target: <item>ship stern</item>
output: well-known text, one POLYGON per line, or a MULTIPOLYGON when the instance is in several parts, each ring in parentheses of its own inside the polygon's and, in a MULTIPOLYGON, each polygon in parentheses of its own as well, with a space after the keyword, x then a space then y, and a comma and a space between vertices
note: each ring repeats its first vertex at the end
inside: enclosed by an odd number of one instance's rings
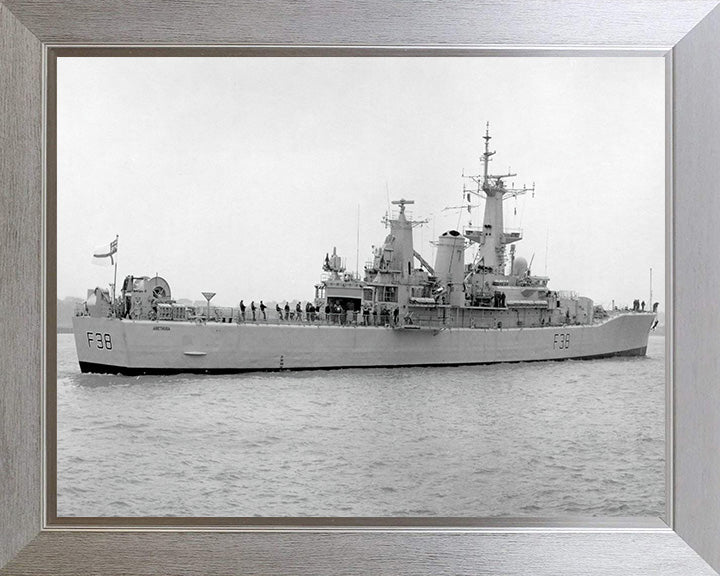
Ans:
POLYGON ((128 367, 128 357, 122 320, 115 318, 96 318, 88 316, 75 316, 73 320, 73 331, 79 366, 82 373, 121 373, 128 367))

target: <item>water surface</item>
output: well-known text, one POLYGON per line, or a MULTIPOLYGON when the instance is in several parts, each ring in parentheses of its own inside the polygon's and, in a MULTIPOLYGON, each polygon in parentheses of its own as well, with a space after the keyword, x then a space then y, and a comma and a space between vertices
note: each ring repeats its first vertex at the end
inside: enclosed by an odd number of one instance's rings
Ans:
POLYGON ((61 333, 58 337, 58 515, 69 516, 661 516, 664 512, 664 337, 651 335, 647 357, 464 367, 369 369, 206 376, 191 375, 134 377, 80 374, 72 335, 61 333))

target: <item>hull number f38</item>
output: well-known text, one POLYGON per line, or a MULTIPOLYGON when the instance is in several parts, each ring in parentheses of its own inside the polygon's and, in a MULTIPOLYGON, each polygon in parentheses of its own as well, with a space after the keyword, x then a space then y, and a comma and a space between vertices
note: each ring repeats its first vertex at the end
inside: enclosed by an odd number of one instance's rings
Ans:
POLYGON ((112 350, 112 344, 111 335, 107 333, 91 332, 86 332, 88 348, 95 347, 98 349, 112 350))
POLYGON ((553 349, 561 349, 559 350, 569 349, 570 343, 570 333, 555 333, 554 336, 553 349))

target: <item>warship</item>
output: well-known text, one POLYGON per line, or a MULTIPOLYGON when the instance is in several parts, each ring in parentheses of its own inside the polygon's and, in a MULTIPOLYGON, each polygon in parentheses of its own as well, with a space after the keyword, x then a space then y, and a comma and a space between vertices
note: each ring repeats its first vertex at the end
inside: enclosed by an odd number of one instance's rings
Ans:
MULTIPOLYGON (((269 319, 264 310, 247 312, 245 307, 227 308, 211 306, 212 292, 204 293, 208 305, 196 306, 182 304, 173 298, 168 282, 160 276, 126 276, 118 298, 105 287, 88 290, 88 298, 73 318, 73 330, 81 372, 127 374, 219 373, 340 368, 464 365, 645 355, 657 304, 650 310, 605 311, 588 297, 549 288, 549 277, 532 274, 531 263, 515 254, 515 244, 522 239, 522 231, 504 228, 503 201, 536 189, 510 185, 505 181, 517 174, 489 174, 491 135, 486 127, 481 174, 469 177, 472 186, 463 188, 463 201, 470 212, 474 196, 485 201, 482 226, 447 231, 437 238, 435 259, 432 265, 413 247, 413 228, 421 222, 411 220, 405 208, 414 202, 403 198, 393 202, 397 212, 382 219, 390 231, 381 246, 375 248, 362 276, 348 271, 335 249, 324 256, 322 280, 315 286, 315 299, 303 308, 278 307, 269 319)), ((117 250, 117 237, 108 249, 94 256, 111 257, 117 250)))

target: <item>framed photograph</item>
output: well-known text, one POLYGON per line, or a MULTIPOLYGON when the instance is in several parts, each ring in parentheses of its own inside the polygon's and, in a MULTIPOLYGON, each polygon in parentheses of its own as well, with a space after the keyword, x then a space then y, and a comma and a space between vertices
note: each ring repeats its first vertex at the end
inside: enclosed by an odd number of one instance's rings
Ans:
MULTIPOLYGON (((81 46, 50 35, 32 49, 32 8, 0 5, 4 35, 15 48, 9 66, 22 79, 2 94, 13 114, 6 131, 19 144, 6 162, 14 190, 21 179, 43 185, 45 198, 10 196, 2 209, 10 226, 7 246, 43 246, 43 258, 21 247, 5 266, 51 280, 36 291, 44 309, 32 310, 53 332, 28 350, 43 363, 18 362, 23 329, 5 337, 10 389, 24 381, 22 400, 9 391, 6 423, 17 440, 8 449, 8 518, 16 527, 2 552, 4 564, 43 526, 43 531, 6 569, 57 559, 79 572, 113 565, 128 545, 141 556, 159 548, 158 567, 190 562, 204 571, 212 558, 239 571, 342 570, 351 562, 366 571, 458 571, 465 561, 490 573, 520 573, 529 560, 551 573, 605 563, 639 573, 671 573, 679 566, 712 575, 717 504, 712 498, 697 512, 697 473, 711 479, 719 464, 711 454, 718 413, 704 410, 718 394, 697 384, 712 379, 713 340, 697 338, 697 329, 711 330, 695 297, 716 274, 680 288, 677 273, 695 270, 681 255, 694 253, 682 226, 710 246, 716 233, 704 211, 686 202, 687 188, 707 190, 713 170, 696 168, 697 156, 710 153, 695 141, 720 115, 708 95, 716 76, 695 74, 716 35, 717 10, 668 53, 692 25, 677 33, 677 18, 635 48, 592 50, 413 49, 328 47, 112 48, 81 46), (19 490, 18 474, 44 434, 42 470, 33 467, 19 490), (42 424, 19 425, 41 406, 39 390, 26 383, 47 376, 42 424), (81 557, 69 552, 81 547, 118 552, 81 557), (27 70, 43 71, 43 89, 27 70), (30 106, 15 104, 35 88, 30 106), (698 362, 710 379, 697 378, 698 362), (708 116, 702 128, 694 110, 708 116)), ((713 7, 697 2, 694 25, 713 7)), ((12 306, 10 326, 27 326, 12 306)), ((8 293, 16 298, 19 276, 11 276, 8 293)), ((126 557, 120 570, 133 572, 136 561, 126 557)))
POLYGON ((555 516, 584 524, 586 516, 644 524, 665 516, 665 273, 665 63, 661 57, 495 57, 375 55, 297 56, 223 51, 222 57, 174 57, 171 50, 129 56, 54 50, 50 82, 57 120, 56 194, 49 188, 48 212, 57 214, 56 273, 47 275, 58 306, 57 382, 47 393, 57 398, 56 443, 56 483, 57 523, 132 523, 132 517, 158 517, 159 525, 237 516, 237 525, 293 522, 386 525, 400 521, 485 524, 484 518, 555 516), (512 164, 532 173, 537 184, 522 177, 512 164), (110 228, 119 234, 100 244, 110 228))

